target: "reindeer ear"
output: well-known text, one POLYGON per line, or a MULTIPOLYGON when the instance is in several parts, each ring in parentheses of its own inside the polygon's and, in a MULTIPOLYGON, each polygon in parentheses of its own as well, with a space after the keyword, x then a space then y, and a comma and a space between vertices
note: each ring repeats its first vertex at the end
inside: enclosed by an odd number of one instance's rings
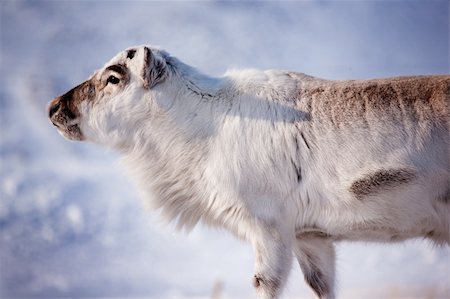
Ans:
POLYGON ((147 47, 144 47, 142 77, 144 81, 144 88, 151 88, 163 81, 166 77, 166 63, 164 59, 153 54, 151 50, 147 47))

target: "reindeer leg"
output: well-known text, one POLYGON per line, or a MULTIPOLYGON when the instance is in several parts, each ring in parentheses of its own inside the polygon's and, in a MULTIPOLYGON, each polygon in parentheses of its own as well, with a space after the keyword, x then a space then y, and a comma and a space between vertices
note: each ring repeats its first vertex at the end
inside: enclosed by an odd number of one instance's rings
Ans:
POLYGON ((257 232, 252 238, 253 247, 256 255, 255 264, 255 274, 253 278, 253 285, 256 289, 258 298, 263 299, 274 299, 278 298, 287 279, 291 266, 292 260, 291 235, 280 226, 271 224, 272 225, 263 224, 258 227, 257 232))
POLYGON ((320 299, 334 299, 335 261, 335 252, 333 242, 329 238, 319 235, 314 235, 307 234, 303 235, 297 235, 296 244, 294 247, 294 251, 304 275, 304 278, 306 282, 320 299))

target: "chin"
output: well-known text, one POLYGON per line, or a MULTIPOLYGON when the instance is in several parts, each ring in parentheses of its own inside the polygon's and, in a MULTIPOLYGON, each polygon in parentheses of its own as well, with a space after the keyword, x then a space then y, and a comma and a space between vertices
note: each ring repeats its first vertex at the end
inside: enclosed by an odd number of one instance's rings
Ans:
POLYGON ((83 141, 86 139, 85 138, 78 125, 73 125, 66 127, 58 130, 61 135, 68 140, 73 141, 83 141))

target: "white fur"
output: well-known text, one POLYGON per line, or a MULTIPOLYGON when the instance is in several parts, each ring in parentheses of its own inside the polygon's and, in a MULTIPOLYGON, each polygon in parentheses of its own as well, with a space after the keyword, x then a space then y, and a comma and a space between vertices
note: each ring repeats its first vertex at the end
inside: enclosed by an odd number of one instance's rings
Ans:
POLYGON ((133 59, 126 58, 127 50, 120 53, 92 76, 91 80, 102 82, 107 65, 125 64, 130 71, 130 81, 123 87, 108 85, 97 94, 95 101, 81 103, 79 125, 86 139, 122 151, 130 170, 137 179, 147 202, 161 210, 166 219, 177 222, 180 228, 190 229, 200 221, 213 226, 224 227, 253 245, 256 254, 254 284, 261 299, 278 298, 288 275, 294 252, 304 272, 306 280, 321 298, 334 298, 334 242, 341 240, 388 241, 425 236, 431 231, 435 241, 449 244, 449 204, 435 199, 448 191, 448 141, 444 137, 449 128, 440 128, 437 136, 428 136, 419 150, 408 133, 419 125, 413 122, 408 128, 368 117, 369 131, 355 124, 339 128, 325 115, 308 106, 308 101, 299 95, 299 90, 319 87, 330 82, 291 72, 247 70, 229 72, 219 79, 202 74, 161 50, 151 48, 153 58, 166 62, 165 79, 151 88, 144 88, 142 76, 144 48, 139 46, 133 59), (413 181, 373 193, 359 200, 348 190, 353 182, 377 169, 411 168, 418 175, 413 181), (300 180, 294 168, 302 169, 300 180), (299 132, 303 133, 306 141, 300 138, 299 132))

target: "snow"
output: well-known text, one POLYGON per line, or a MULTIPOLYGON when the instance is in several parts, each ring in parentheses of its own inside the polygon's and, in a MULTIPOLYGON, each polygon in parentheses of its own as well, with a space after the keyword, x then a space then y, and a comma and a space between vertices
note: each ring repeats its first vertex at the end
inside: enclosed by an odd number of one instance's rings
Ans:
MULTIPOLYGON (((86 143, 74 143, 64 140, 47 120, 46 106, 51 99, 78 84, 119 51, 132 45, 149 43, 161 46, 184 61, 210 74, 220 74, 230 68, 290 69, 332 79, 364 78, 449 72, 449 5, 447 1, 343 2, 154 2, 2 1, 0 5, 1 60, 0 89, 0 298, 99 297, 142 298, 209 298, 218 285, 222 285, 222 298, 255 298, 251 283, 253 258, 250 246, 237 240, 226 232, 197 227, 189 236, 159 223, 157 214, 146 211, 132 183, 123 174, 116 154, 86 143)), ((415 240, 396 245, 346 243, 338 246, 338 273, 340 298, 450 298, 450 253, 448 248, 435 248, 423 241, 415 240)), ((313 298, 302 279, 298 266, 294 265, 284 298, 313 298)))

